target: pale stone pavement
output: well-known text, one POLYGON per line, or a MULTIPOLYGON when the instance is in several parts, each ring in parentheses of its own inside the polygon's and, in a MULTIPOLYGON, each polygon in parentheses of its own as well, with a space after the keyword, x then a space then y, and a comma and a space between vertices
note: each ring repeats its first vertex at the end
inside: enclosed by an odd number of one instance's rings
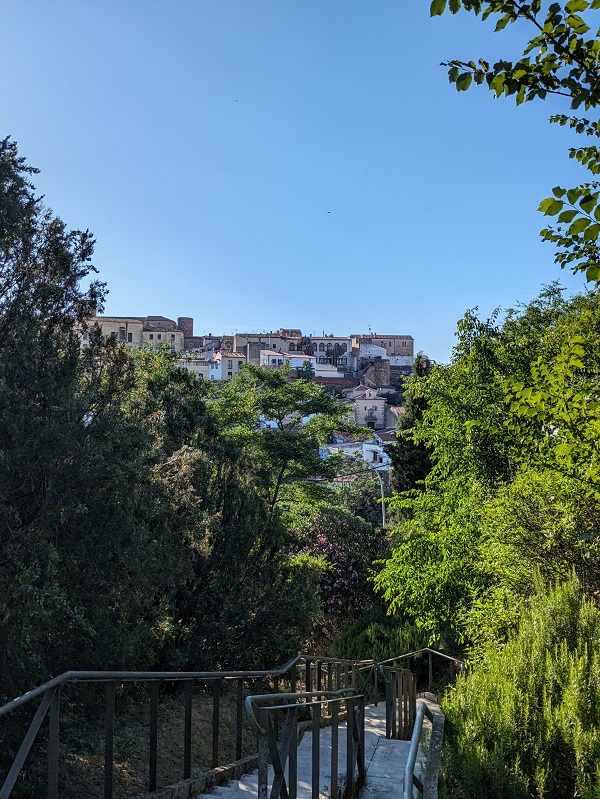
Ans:
MULTIPOLYGON (((367 769, 367 782, 361 793, 361 799, 402 799, 404 770, 410 745, 410 741, 389 740, 385 739, 385 705, 381 704, 376 707, 367 706, 365 712, 365 765, 367 769)), ((298 799, 311 799, 311 755, 312 739, 311 732, 306 732, 298 748, 298 799)), ((222 787, 215 788, 213 793, 224 799, 258 799, 258 783, 257 772, 253 772, 222 787)), ((330 796, 331 774, 331 728, 325 726, 320 733, 320 795, 326 799, 330 796)), ((338 784, 343 784, 345 772, 346 738, 346 725, 341 723, 339 731, 339 747, 338 784)), ((273 773, 269 768, 269 792, 273 773)))

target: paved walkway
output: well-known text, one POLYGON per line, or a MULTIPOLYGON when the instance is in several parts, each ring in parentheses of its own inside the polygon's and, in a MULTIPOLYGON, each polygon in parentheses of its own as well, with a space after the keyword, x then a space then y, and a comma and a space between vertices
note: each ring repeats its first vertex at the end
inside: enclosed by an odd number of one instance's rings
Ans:
MULTIPOLYGON (((362 799, 401 799, 403 790, 403 777, 410 741, 389 740, 385 739, 385 706, 381 703, 378 707, 367 706, 365 713, 365 765, 367 769, 367 781, 362 793, 362 799)), ((312 739, 311 732, 306 732, 298 748, 298 799, 311 799, 311 757, 312 739)), ((223 787, 214 788, 214 793, 224 799, 258 799, 258 783, 257 772, 253 772, 223 787)), ((320 795, 325 798, 330 796, 331 776, 331 729, 327 726, 320 731, 320 795)), ((339 777, 338 784, 342 784, 345 771, 346 726, 342 723, 339 730, 339 777)), ((269 769, 269 791, 273 770, 269 769)))

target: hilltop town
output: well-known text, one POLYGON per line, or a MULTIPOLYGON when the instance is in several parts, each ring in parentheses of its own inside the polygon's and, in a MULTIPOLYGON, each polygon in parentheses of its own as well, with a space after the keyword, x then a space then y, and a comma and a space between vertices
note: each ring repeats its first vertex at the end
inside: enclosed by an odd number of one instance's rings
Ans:
POLYGON ((160 316, 117 317, 95 316, 90 319, 90 326, 98 326, 105 336, 112 335, 129 346, 152 346, 167 345, 174 351, 181 354, 180 363, 205 379, 226 381, 235 376, 242 365, 248 363, 260 366, 275 368, 287 363, 294 372, 307 373, 319 384, 346 388, 362 385, 374 389, 399 388, 401 377, 410 374, 414 355, 414 339, 410 335, 367 333, 344 336, 307 334, 298 329, 281 328, 275 331, 198 336, 193 333, 194 321, 192 317, 178 317, 176 321, 160 316))
POLYGON ((304 334, 301 329, 283 328, 273 331, 200 336, 194 335, 194 320, 190 317, 178 317, 176 321, 162 316, 116 317, 95 316, 90 319, 90 327, 98 326, 105 336, 111 336, 131 347, 148 346, 152 347, 167 346, 180 355, 176 363, 206 380, 230 381, 246 363, 277 370, 288 364, 292 377, 307 377, 331 390, 337 390, 342 398, 352 406, 356 424, 369 430, 369 434, 361 439, 332 436, 327 447, 322 448, 322 457, 337 453, 359 455, 380 472, 388 472, 391 462, 384 446, 395 440, 396 422, 403 409, 389 400, 401 386, 402 377, 410 374, 414 356, 414 339, 411 335, 370 333, 344 336, 304 334))

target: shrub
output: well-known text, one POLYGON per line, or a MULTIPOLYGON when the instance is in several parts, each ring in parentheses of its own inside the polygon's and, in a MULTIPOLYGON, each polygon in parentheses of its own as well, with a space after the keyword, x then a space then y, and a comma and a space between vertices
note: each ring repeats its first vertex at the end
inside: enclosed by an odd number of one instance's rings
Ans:
POLYGON ((520 799, 526 797, 565 799, 575 796, 591 799, 600 793, 600 613, 591 600, 581 596, 579 581, 575 576, 550 590, 539 589, 523 612, 518 630, 500 651, 490 644, 478 667, 459 679, 442 703, 449 722, 445 760, 445 789, 448 795, 473 799, 520 799))

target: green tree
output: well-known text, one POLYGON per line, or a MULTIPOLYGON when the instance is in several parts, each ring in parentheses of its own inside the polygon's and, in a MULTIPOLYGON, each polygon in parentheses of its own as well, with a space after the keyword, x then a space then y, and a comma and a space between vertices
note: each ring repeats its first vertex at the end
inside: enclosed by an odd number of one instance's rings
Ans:
POLYGON ((386 602, 390 613, 404 619, 412 619, 417 627, 427 635, 429 644, 442 644, 450 648, 465 642, 465 620, 474 600, 484 587, 478 568, 478 550, 481 528, 479 521, 480 506, 485 493, 475 484, 456 478, 453 482, 447 481, 441 490, 419 492, 413 497, 391 499, 402 509, 404 518, 393 532, 391 554, 374 578, 375 586, 386 602))
POLYGON ((471 311, 459 322, 458 342, 450 363, 411 383, 411 392, 424 400, 424 411, 412 428, 413 439, 428 447, 433 468, 424 480, 422 491, 403 494, 391 501, 398 511, 392 551, 376 582, 394 613, 411 615, 435 637, 479 647, 483 640, 503 640, 518 616, 520 603, 532 593, 531 574, 538 565, 541 551, 557 571, 542 570, 549 579, 576 567, 590 593, 595 590, 597 556, 592 545, 579 545, 579 536, 592 536, 597 526, 596 494, 587 495, 594 466, 596 355, 591 355, 585 371, 562 352, 577 330, 587 350, 597 338, 600 303, 596 292, 565 300, 557 286, 549 286, 531 304, 482 321, 471 311), (569 535, 562 538, 557 519, 565 512, 564 492, 572 497, 573 505, 586 508, 569 535), (552 377, 544 399, 541 386, 531 382, 532 366, 552 377), (560 412, 580 413, 573 427, 563 430, 560 412), (548 470, 564 475, 568 489, 552 480, 548 470), (521 545, 509 536, 512 528, 524 530, 521 545), (524 517, 517 528, 518 510, 524 517), (501 522, 511 518, 511 527, 501 522))
POLYGON ((404 411, 398 419, 396 434, 396 442, 385 447, 386 453, 390 456, 392 464, 392 489, 399 493, 413 489, 424 480, 431 469, 431 465, 429 448, 423 444, 414 441, 413 432, 416 425, 422 420, 423 414, 427 406, 427 401, 423 396, 419 396, 418 386, 418 379, 426 377, 430 374, 432 367, 430 360, 424 353, 418 352, 413 365, 413 377, 404 383, 404 411))
POLYGON ((504 642, 518 623, 523 604, 535 594, 541 578, 549 584, 567 580, 575 572, 588 596, 594 595, 600 586, 600 541, 593 531, 598 528, 600 510, 595 499, 586 495, 580 483, 549 470, 542 471, 530 468, 517 474, 514 480, 502 486, 480 506, 481 524, 476 567, 484 589, 476 595, 464 619, 465 638, 469 643, 470 657, 480 659, 487 646, 504 642))
POLYGON ((303 380, 290 380, 289 368, 274 370, 248 365, 232 380, 217 389, 212 406, 225 431, 225 436, 235 445, 246 448, 253 456, 257 484, 267 499, 272 519, 283 486, 317 476, 330 477, 334 475, 337 462, 334 458, 325 460, 320 457, 319 445, 325 445, 328 435, 333 431, 357 432, 357 427, 349 419, 349 408, 323 390, 319 385, 303 380))
POLYGON ((302 366, 297 369, 298 377, 302 379, 308 380, 312 380, 315 375, 315 370, 311 361, 305 360, 302 364, 302 366))
POLYGON ((530 379, 524 382, 509 377, 506 381, 506 398, 509 405, 507 427, 518 443, 519 450, 517 456, 520 460, 554 469, 584 486, 589 493, 600 499, 600 373, 593 367, 586 367, 585 360, 584 337, 574 335, 566 342, 551 363, 540 357, 532 363, 530 379))
POLYGON ((289 556, 287 533, 275 519, 269 526, 269 505, 253 479, 255 462, 223 427, 215 406, 207 403, 203 384, 176 366, 170 353, 134 352, 90 329, 88 349, 81 349, 80 335, 93 306, 102 296, 101 284, 83 292, 80 284, 90 276, 93 241, 89 232, 71 231, 37 199, 30 179, 35 172, 19 155, 13 142, 0 143, 0 697, 9 698, 61 671, 72 668, 214 667, 223 660, 250 666, 287 656, 308 634, 316 600, 316 577, 311 566, 289 556))

